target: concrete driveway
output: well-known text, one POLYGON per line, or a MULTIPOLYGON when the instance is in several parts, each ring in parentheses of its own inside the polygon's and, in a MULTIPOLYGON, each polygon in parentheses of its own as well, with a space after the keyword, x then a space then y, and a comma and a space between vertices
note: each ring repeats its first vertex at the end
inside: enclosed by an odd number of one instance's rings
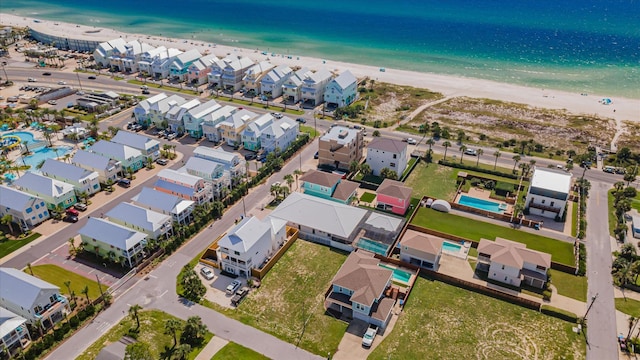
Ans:
MULTIPOLYGON (((201 264, 196 264, 195 269, 204 285, 208 289, 204 297, 208 300, 212 302, 228 308, 233 308, 231 301, 232 295, 226 294, 226 287, 235 279, 221 274, 219 269, 208 266, 214 273, 214 279, 208 280, 204 278, 200 271, 205 265, 201 264)), ((246 281, 239 277, 236 279, 242 281, 242 286, 246 286, 246 281)))

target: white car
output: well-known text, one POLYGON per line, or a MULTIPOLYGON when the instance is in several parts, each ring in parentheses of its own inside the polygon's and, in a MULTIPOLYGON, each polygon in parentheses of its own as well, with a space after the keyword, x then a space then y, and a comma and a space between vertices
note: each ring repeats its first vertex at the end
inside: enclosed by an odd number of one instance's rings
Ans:
POLYGON ((55 100, 50 100, 46 102, 49 104, 52 105, 57 105, 57 101, 55 100))
POLYGON ((377 332, 377 327, 371 324, 363 336, 362 341, 362 345, 365 347, 371 347, 376 336, 377 332))
POLYGON ((477 156, 477 151, 473 149, 466 149, 464 153, 464 154, 473 156, 477 156))
POLYGON ((211 269, 207 267, 203 267, 200 271, 200 272, 204 278, 208 280, 212 280, 214 278, 214 274, 212 270, 211 269))
POLYGON ((60 85, 66 85, 66 81, 58 81, 57 84, 60 85))
POLYGON ((416 145, 417 144, 417 140, 416 140, 412 138, 407 138, 407 143, 412 145, 416 145))
POLYGON ((231 284, 228 285, 226 289, 226 293, 231 295, 235 294, 242 284, 239 280, 233 280, 231 284))

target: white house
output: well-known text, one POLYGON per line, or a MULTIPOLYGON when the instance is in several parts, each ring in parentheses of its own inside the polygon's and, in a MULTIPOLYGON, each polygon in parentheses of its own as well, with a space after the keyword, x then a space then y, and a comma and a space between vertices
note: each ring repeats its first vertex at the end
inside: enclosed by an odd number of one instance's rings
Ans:
POLYGON ((89 148, 89 151, 118 161, 121 163, 122 169, 130 169, 135 172, 144 167, 146 162, 146 157, 138 150, 128 146, 104 140, 100 140, 94 144, 89 148))
POLYGON ((293 74, 293 70, 289 66, 285 65, 280 65, 268 72, 260 81, 260 94, 268 98, 274 99, 282 95, 282 87, 287 79, 293 74))
POLYGON ((224 69, 221 79, 223 88, 228 91, 238 91, 242 87, 244 74, 250 67, 254 65, 254 61, 247 57, 241 57, 237 59, 228 63, 224 69))
POLYGON ((211 184, 213 195, 215 199, 220 199, 224 188, 231 189, 231 180, 229 172, 225 170, 225 166, 221 163, 197 157, 190 157, 182 168, 178 169, 178 171, 202 178, 211 184))
POLYGON ((170 48, 165 51, 158 54, 154 57, 151 63, 151 74, 156 80, 169 78, 170 74, 170 65, 174 62, 175 58, 183 53, 182 51, 174 48, 170 48))
POLYGON ((298 70, 286 79, 282 86, 282 95, 284 101, 290 102, 295 104, 301 100, 301 89, 303 84, 303 80, 312 72, 306 67, 298 70))
POLYGON ((42 198, 19 190, 2 185, 0 185, 0 218, 11 214, 13 222, 18 224, 22 229, 26 230, 35 226, 48 219, 50 214, 46 204, 42 198))
POLYGON ((289 147, 296 139, 299 133, 299 125, 297 121, 285 116, 280 119, 277 119, 270 124, 260 132, 260 147, 267 153, 273 152, 277 149, 283 151, 289 147))
POLYGON ((180 224, 188 224, 192 218, 192 213, 195 202, 193 201, 183 199, 177 196, 158 191, 148 187, 144 187, 141 192, 132 198, 133 202, 138 205, 172 217, 173 221, 180 224))
POLYGON ((178 196, 184 199, 193 201, 199 204, 211 201, 213 196, 212 188, 210 184, 206 182, 201 178, 187 173, 183 173, 170 169, 162 169, 157 175, 158 179, 154 185, 154 189, 159 191, 178 196))
MULTIPOLYGON (((207 140, 214 142, 218 142, 222 141, 222 136, 219 125, 239 110, 239 108, 230 105, 226 105, 220 108, 219 108, 212 112, 205 115, 201 124, 202 134, 207 140)), ((242 111, 248 111, 247 109, 242 111)))
POLYGON ((380 176, 382 169, 387 168, 395 172, 398 179, 401 177, 406 168, 408 160, 407 149, 408 148, 407 143, 397 140, 380 137, 375 137, 367 146, 366 162, 371 169, 373 175, 380 176))
POLYGON ((53 159, 46 159, 40 171, 43 175, 73 185, 77 194, 85 192, 89 195, 91 195, 100 191, 100 186, 99 175, 96 171, 88 170, 79 166, 60 161, 53 159))
POLYGON ((224 70, 229 63, 234 61, 234 58, 229 56, 223 59, 219 59, 212 61, 210 67, 210 72, 207 74, 209 86, 213 88, 217 88, 222 85, 222 77, 224 70))
POLYGON ((261 135, 264 130, 272 124, 276 119, 269 113, 265 113, 257 118, 255 121, 249 123, 242 132, 241 136, 242 140, 243 147, 248 150, 257 151, 261 149, 261 135))
POLYGON ((327 85, 332 78, 333 74, 326 69, 323 68, 313 73, 306 73, 301 86, 301 102, 314 106, 316 106, 324 101, 324 93, 327 85))
MULTIPOLYGON (((164 118, 166 122, 167 128, 174 132, 178 132, 179 129, 184 129, 183 117, 187 112, 201 104, 198 99, 193 99, 183 104, 172 106, 166 113, 164 118)), ((165 128, 164 124, 160 124, 159 128, 165 128)))
POLYGON ((144 125, 148 126, 152 124, 160 128, 164 128, 163 124, 165 120, 166 113, 172 108, 183 104, 188 101, 179 95, 168 96, 162 92, 161 94, 156 95, 142 101, 134 108, 134 116, 138 124, 144 125))
POLYGON ((74 205, 77 201, 75 190, 73 185, 41 175, 30 172, 26 172, 24 175, 14 182, 14 186, 23 191, 36 196, 42 199, 50 210, 56 209, 60 207, 64 209, 68 208, 74 205))
POLYGON ((132 40, 125 45, 126 53, 125 51, 124 57, 121 58, 122 67, 124 67, 120 70, 129 73, 139 72, 138 64, 141 59, 143 54, 148 51, 155 49, 152 45, 136 40, 132 40))
POLYGON ((227 143, 230 146, 238 147, 242 145, 242 134, 247 125, 256 119, 259 115, 246 109, 242 109, 230 114, 225 120, 220 122, 217 126, 219 132, 220 140, 227 143))
POLYGON ((329 106, 341 107, 348 106, 356 100, 357 96, 357 79, 351 72, 347 70, 332 80, 326 85, 326 89, 324 93, 324 100, 329 106))
POLYGON ((149 236, 145 233, 136 231, 129 228, 101 218, 89 217, 85 226, 80 229, 79 232, 85 250, 92 252, 100 256, 108 256, 114 261, 131 268, 140 262, 144 255, 143 251, 149 236))
POLYGON ((442 249, 443 239, 429 234, 418 232, 414 230, 407 229, 399 243, 400 251, 400 260, 421 267, 431 270, 437 271, 442 253, 442 249))
POLYGON ((640 238, 640 214, 639 216, 637 212, 631 214, 631 218, 632 218, 631 222, 632 236, 634 238, 640 238))
POLYGON ((266 61, 262 61, 247 69, 244 75, 243 80, 244 87, 246 91, 251 91, 256 95, 261 93, 261 81, 265 75, 273 69, 274 65, 266 61))
POLYGON ((170 235, 172 230, 172 216, 164 214, 133 204, 123 202, 118 205, 105 214, 111 222, 116 223, 137 231, 146 233, 152 239, 161 239, 170 235))
POLYGON ((572 174, 561 170, 539 167, 535 167, 533 173, 530 185, 526 197, 525 204, 525 208, 531 215, 537 215, 549 218, 560 218, 565 214, 567 202, 570 194, 572 179, 572 174))
POLYGON ((245 218, 239 223, 221 239, 218 242, 217 256, 220 268, 225 271, 246 278, 250 277, 252 268, 260 269, 277 250, 283 245, 286 240, 286 221, 268 217, 262 220, 252 216, 245 218))
POLYGON ((110 67, 110 62, 109 57, 111 57, 115 48, 120 48, 124 49, 126 42, 123 38, 118 38, 107 42, 100 43, 93 53, 94 59, 96 63, 103 67, 110 67))
POLYGON ((202 146, 197 146, 193 152, 193 156, 196 157, 212 161, 222 164, 232 181, 232 186, 236 184, 246 173, 246 160, 237 153, 228 152, 221 148, 213 148, 202 146))
POLYGON ((121 130, 110 140, 113 142, 128 146, 138 150, 146 157, 150 157, 155 161, 160 155, 160 142, 156 140, 143 135, 141 135, 123 130, 121 130))
POLYGON ((86 169, 90 171, 94 171, 98 173, 98 179, 100 183, 107 183, 108 180, 114 181, 118 178, 118 174, 122 169, 121 161, 114 160, 104 156, 83 150, 78 150, 72 158, 71 163, 79 167, 86 169))
POLYGON ((155 95, 148 98, 139 102, 134 108, 133 113, 137 123, 142 124, 150 124, 151 121, 150 116, 151 109, 153 105, 164 99, 168 97, 166 93, 162 93, 155 95))
POLYGON ((497 238, 494 242, 486 239, 481 239, 478 245, 478 262, 477 266, 480 270, 487 271, 489 279, 495 280, 507 284, 519 287, 523 281, 526 285, 543 288, 547 280, 547 272, 551 265, 551 255, 549 254, 529 249, 524 244, 501 238, 497 238))
POLYGON ((163 55, 167 53, 167 48, 163 46, 159 46, 159 47, 145 51, 140 55, 140 59, 138 62, 138 67, 141 74, 153 75, 153 70, 152 65, 154 60, 158 57, 163 55))
POLYGON ((4 356, 4 350, 8 351, 9 359, 18 348, 24 349, 27 347, 31 340, 30 334, 26 325, 27 320, 23 317, 18 315, 7 309, 0 307, 0 356, 4 356))
POLYGON ((4 267, 0 267, 0 306, 22 317, 30 324, 36 327, 38 323, 45 329, 49 329, 62 320, 70 311, 70 307, 66 298, 60 294, 60 289, 56 286, 17 269, 4 267))

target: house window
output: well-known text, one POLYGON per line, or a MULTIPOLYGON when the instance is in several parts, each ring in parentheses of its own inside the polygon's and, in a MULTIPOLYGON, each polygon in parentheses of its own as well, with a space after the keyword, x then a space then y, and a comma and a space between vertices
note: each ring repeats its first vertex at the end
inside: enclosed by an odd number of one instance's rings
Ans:
POLYGON ((234 251, 235 256, 236 255, 240 255, 240 252, 236 251, 234 251))
POLYGON ((397 158, 397 154, 393 154, 393 159, 396 159, 397 158))
POLYGON ((550 204, 551 208, 552 207, 554 206, 554 202, 553 200, 550 204))
POLYGON ((502 265, 502 270, 506 269, 505 268, 505 265, 502 265))
POLYGON ((391 168, 392 167, 396 167, 396 163, 390 163, 391 168))
POLYGON ((26 209, 26 212, 27 214, 32 212, 34 210, 30 207, 26 209))
POLYGON ((546 267, 539 265, 537 265, 536 268, 538 270, 545 271, 546 269, 546 267))
POLYGON ((545 202, 544 198, 541 202, 543 205, 545 202))

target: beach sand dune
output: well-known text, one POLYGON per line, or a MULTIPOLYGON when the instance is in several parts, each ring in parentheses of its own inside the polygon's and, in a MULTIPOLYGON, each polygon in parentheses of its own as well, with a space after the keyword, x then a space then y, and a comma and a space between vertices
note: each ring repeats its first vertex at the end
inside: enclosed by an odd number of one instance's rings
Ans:
POLYGON ((295 55, 291 59, 281 54, 274 57, 270 54, 264 55, 260 49, 247 49, 198 41, 126 33, 111 29, 45 20, 34 22, 32 18, 0 13, 0 22, 4 25, 24 27, 28 26, 40 32, 69 38, 105 41, 120 37, 130 41, 135 39, 157 46, 173 47, 183 50, 197 48, 202 52, 212 52, 221 58, 229 55, 248 56, 255 61, 268 60, 275 65, 286 64, 292 67, 297 66, 318 69, 324 67, 329 70, 341 72, 348 69, 358 77, 366 77, 378 81, 424 88, 442 93, 446 96, 465 96, 479 98, 486 98, 525 104, 536 107, 555 109, 564 109, 575 114, 587 114, 614 119, 618 121, 627 120, 640 122, 640 99, 619 98, 613 97, 610 105, 604 105, 599 101, 610 96, 606 94, 582 94, 550 89, 542 89, 502 83, 486 80, 408 71, 386 68, 382 71, 377 67, 295 55))

